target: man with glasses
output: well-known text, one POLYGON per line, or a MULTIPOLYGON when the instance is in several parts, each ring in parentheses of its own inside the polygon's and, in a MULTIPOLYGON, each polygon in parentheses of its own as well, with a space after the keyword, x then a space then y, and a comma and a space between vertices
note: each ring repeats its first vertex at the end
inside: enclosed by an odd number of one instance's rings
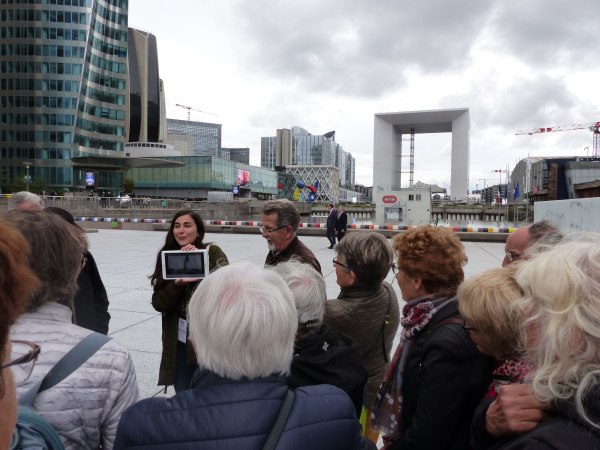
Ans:
POLYGON ((531 225, 519 228, 508 236, 505 246, 505 256, 502 262, 502 266, 504 267, 524 257, 524 254, 531 245, 543 239, 551 243, 556 243, 562 238, 562 234, 557 227, 546 220, 542 220, 531 225))
POLYGON ((312 251, 297 238, 297 231, 300 220, 299 212, 291 201, 284 199, 279 199, 266 202, 262 208, 261 217, 261 223, 259 229, 263 237, 267 240, 267 244, 269 251, 265 261, 265 265, 270 266, 274 266, 282 262, 293 260, 297 260, 304 263, 309 264, 321 274, 321 267, 319 262, 312 251))

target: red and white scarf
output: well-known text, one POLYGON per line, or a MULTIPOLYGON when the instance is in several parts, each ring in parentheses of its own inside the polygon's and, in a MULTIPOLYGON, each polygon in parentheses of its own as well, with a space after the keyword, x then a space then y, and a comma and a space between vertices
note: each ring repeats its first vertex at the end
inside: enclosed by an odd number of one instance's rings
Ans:
POLYGON ((403 315, 401 320, 402 330, 399 344, 381 385, 371 413, 371 423, 373 427, 378 428, 386 435, 386 439, 396 440, 401 434, 402 390, 403 374, 407 357, 414 337, 418 335, 432 319, 438 311, 450 303, 456 301, 456 297, 431 300, 431 295, 409 301, 403 308, 403 315))

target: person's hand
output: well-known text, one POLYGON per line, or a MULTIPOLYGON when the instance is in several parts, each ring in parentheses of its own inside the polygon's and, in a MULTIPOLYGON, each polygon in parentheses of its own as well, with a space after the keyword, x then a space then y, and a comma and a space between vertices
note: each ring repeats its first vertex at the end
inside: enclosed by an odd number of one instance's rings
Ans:
POLYGON ((176 284, 181 284, 196 283, 202 280, 201 278, 178 278, 174 280, 175 285, 176 284))
POLYGON ((547 407, 533 396, 530 385, 526 384, 510 384, 499 386, 499 390, 497 398, 491 403, 486 413, 486 429, 493 436, 497 437, 517 434, 529 431, 536 427, 547 415, 546 411, 547 407))
POLYGON ((188 244, 181 248, 181 251, 188 251, 199 250, 192 244, 188 244))

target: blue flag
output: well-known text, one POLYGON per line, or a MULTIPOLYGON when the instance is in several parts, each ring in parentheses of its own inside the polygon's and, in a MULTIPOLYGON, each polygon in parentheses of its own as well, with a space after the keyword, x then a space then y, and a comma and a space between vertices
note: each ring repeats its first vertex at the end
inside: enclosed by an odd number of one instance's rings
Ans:
POLYGON ((517 182, 514 188, 513 197, 514 199, 518 199, 520 195, 519 187, 519 183, 517 182))

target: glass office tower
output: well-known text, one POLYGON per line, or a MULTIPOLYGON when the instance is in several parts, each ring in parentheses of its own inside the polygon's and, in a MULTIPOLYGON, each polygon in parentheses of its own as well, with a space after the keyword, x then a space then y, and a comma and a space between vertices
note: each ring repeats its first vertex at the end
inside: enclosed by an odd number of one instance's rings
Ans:
POLYGON ((0 0, 0 188, 5 192, 21 190, 24 186, 24 176, 30 175, 31 190, 64 191, 83 191, 86 186, 85 173, 94 170, 96 188, 117 190, 122 183, 123 171, 98 165, 92 168, 89 164, 72 161, 73 157, 108 157, 122 154, 127 137, 128 96, 127 83, 128 30, 127 26, 128 0, 0 0))

